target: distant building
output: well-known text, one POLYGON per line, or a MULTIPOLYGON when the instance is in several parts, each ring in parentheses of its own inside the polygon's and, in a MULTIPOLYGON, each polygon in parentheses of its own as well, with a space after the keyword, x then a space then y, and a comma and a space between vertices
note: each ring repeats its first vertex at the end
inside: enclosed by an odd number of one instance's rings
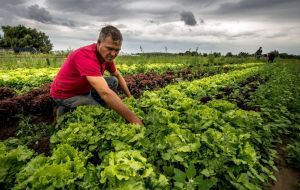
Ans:
POLYGON ((26 48, 22 47, 16 47, 12 49, 14 50, 13 51, 16 53, 26 52, 33 53, 39 53, 39 52, 36 48, 32 47, 24 47, 26 48))

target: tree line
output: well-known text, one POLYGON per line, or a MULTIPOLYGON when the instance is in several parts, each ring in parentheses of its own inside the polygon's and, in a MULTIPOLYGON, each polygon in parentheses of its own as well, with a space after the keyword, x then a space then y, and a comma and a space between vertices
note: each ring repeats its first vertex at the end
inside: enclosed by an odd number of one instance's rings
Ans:
POLYGON ((12 26, 7 25, 5 26, 1 26, 1 28, 3 32, 3 36, 0 35, 0 47, 3 48, 7 48, 12 49, 16 52, 23 51, 35 52, 48 53, 52 50, 53 46, 53 45, 50 40, 48 35, 47 35, 43 32, 39 31, 36 29, 23 26, 24 25, 12 26))

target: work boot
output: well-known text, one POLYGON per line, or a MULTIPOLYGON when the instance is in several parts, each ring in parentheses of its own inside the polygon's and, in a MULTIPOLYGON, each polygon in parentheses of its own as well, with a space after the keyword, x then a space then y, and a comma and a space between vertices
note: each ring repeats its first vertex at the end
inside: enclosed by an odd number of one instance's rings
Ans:
POLYGON ((61 116, 67 112, 68 112, 69 109, 67 107, 63 106, 58 106, 57 110, 56 111, 56 116, 57 118, 61 116))
POLYGON ((63 106, 59 105, 61 106, 58 106, 54 107, 53 112, 54 117, 54 121, 56 122, 58 118, 65 114, 65 113, 69 111, 69 109, 67 107, 63 106))

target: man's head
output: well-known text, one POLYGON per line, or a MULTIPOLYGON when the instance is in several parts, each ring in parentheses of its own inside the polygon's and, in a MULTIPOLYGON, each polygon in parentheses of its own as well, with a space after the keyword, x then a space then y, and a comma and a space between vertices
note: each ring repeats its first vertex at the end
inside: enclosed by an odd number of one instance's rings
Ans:
POLYGON ((121 33, 116 27, 109 25, 107 26, 106 26, 101 29, 97 43, 97 50, 101 57, 106 61, 113 61, 113 60, 118 54, 121 48, 123 38, 121 33))

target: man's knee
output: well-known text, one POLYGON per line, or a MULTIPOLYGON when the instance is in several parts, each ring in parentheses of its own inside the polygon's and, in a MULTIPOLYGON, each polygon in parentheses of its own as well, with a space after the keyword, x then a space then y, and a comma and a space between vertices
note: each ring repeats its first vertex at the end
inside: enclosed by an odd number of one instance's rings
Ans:
POLYGON ((111 77, 105 77, 105 79, 108 85, 112 90, 116 91, 118 87, 118 85, 119 83, 117 78, 113 76, 109 76, 111 77))

